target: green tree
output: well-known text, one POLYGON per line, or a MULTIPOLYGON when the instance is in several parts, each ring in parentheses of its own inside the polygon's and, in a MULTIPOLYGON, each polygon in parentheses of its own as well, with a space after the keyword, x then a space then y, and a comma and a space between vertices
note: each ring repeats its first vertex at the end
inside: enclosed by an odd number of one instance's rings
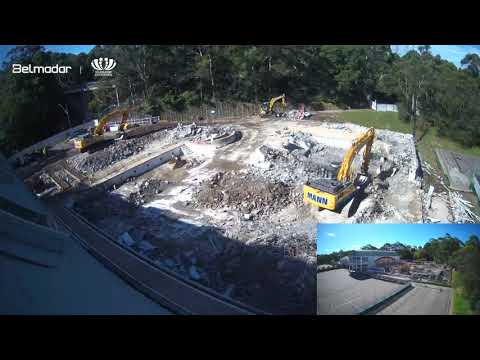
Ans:
POLYGON ((466 71, 474 77, 478 78, 480 74, 480 56, 477 54, 467 54, 461 61, 461 65, 466 67, 466 71))

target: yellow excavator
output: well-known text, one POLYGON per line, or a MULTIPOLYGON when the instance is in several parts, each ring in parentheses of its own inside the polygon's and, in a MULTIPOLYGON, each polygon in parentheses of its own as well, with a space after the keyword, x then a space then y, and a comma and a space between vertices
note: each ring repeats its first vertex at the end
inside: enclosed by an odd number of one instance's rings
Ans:
POLYGON ((368 172, 371 150, 375 136, 375 129, 370 127, 366 132, 355 139, 344 157, 336 177, 331 179, 325 178, 321 178, 315 181, 304 184, 304 200, 309 203, 319 207, 319 210, 326 209, 337 212, 342 211, 344 206, 367 186, 370 180, 368 172), (365 146, 360 172, 356 174, 353 173, 352 164, 357 153, 365 146))
POLYGON ((283 94, 277 97, 273 97, 270 101, 264 102, 261 104, 260 111, 260 117, 267 117, 273 115, 279 117, 284 115, 285 117, 287 104, 286 103, 286 98, 285 94, 283 94), (279 101, 281 101, 280 104, 280 109, 282 110, 278 111, 275 107, 275 104, 279 101))
POLYGON ((108 121, 114 117, 121 114, 122 118, 120 128, 124 131, 128 126, 127 122, 129 111, 128 109, 117 109, 113 111, 102 117, 95 128, 90 129, 90 133, 86 135, 81 136, 74 139, 74 147, 82 152, 92 145, 108 140, 104 134, 104 128, 108 121))

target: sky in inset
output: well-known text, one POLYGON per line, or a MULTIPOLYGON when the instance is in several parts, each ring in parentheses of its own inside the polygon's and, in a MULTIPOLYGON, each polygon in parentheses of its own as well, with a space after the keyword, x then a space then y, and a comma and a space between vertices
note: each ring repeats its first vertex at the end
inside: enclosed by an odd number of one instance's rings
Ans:
POLYGON ((443 236, 447 233, 458 238, 463 241, 468 240, 469 236, 473 234, 480 237, 480 225, 474 224, 319 224, 317 227, 317 254, 327 254, 341 250, 358 250, 363 246, 370 244, 379 248, 386 243, 391 243, 400 242, 406 245, 417 246, 422 246, 432 238, 443 236))

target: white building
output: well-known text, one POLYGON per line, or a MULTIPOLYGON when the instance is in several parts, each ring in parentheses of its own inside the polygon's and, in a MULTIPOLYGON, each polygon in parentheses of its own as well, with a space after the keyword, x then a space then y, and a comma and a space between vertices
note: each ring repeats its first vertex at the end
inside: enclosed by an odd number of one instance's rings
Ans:
POLYGON ((338 264, 339 265, 343 267, 349 267, 350 260, 348 256, 346 256, 339 259, 338 264))
POLYGON ((376 99, 371 102, 371 106, 372 110, 378 111, 381 112, 398 112, 398 108, 396 104, 387 104, 377 103, 376 99))
POLYGON ((354 251, 352 255, 349 258, 349 270, 357 272, 377 271, 389 271, 391 266, 400 262, 400 257, 397 252, 378 250, 360 250, 358 251, 354 251))

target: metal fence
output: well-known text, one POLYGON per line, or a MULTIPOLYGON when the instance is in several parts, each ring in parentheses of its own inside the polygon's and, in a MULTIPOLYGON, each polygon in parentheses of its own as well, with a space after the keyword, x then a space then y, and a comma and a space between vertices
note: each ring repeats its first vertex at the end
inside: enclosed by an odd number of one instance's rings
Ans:
MULTIPOLYGON (((134 111, 131 112, 128 121, 129 124, 146 125, 161 121, 165 121, 183 123, 202 121, 208 122, 212 120, 223 118, 242 118, 258 114, 259 110, 259 104, 238 102, 236 103, 218 102, 211 105, 204 105, 197 107, 193 107, 183 112, 169 111, 162 111, 158 116, 147 115, 134 111)), ((37 150, 47 145, 53 145, 65 140, 74 133, 79 130, 85 130, 96 125, 99 119, 119 106, 113 105, 108 107, 98 114, 98 118, 84 123, 54 135, 14 154, 8 160, 14 163, 19 157, 37 150)), ((107 123, 107 127, 114 127, 120 125, 121 119, 118 118, 107 123)), ((126 102, 119 105, 126 106, 131 102, 126 102)))
MULTIPOLYGON (((187 123, 199 121, 206 121, 224 118, 239 118, 251 116, 258 114, 259 108, 259 104, 247 103, 227 103, 219 102, 212 105, 204 105, 197 107, 192 107, 185 111, 181 112, 167 110, 162 112, 156 116, 142 114, 132 110, 127 123, 132 124, 145 125, 160 121, 165 121, 183 123, 187 123)), ((109 121, 107 126, 111 127, 118 126, 122 119, 115 119, 110 121, 109 121)))
POLYGON ((193 107, 183 112, 169 111, 164 111, 159 115, 160 120, 164 120, 178 122, 188 122, 202 120, 211 120, 221 118, 239 117, 239 118, 251 116, 258 114, 259 105, 250 103, 227 103, 219 102, 212 105, 203 105, 199 107, 193 107))

